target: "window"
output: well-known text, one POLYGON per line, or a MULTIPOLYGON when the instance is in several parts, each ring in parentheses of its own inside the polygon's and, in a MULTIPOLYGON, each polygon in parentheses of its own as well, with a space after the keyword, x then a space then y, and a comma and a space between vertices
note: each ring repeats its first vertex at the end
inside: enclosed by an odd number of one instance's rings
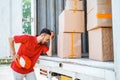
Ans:
POLYGON ((31 24, 32 20, 31 15, 31 0, 23 0, 22 7, 22 16, 23 14, 22 23, 23 29, 23 33, 31 34, 31 24))

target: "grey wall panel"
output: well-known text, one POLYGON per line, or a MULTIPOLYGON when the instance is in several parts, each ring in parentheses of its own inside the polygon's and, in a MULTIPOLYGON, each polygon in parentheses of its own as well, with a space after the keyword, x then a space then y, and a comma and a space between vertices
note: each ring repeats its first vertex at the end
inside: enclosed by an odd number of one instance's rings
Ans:
POLYGON ((51 0, 50 5, 51 9, 50 12, 51 13, 50 16, 51 20, 50 18, 51 22, 51 30, 55 30, 55 16, 56 18, 55 14, 55 10, 56 12, 55 7, 55 0, 51 0))
POLYGON ((65 0, 37 0, 37 31, 36 29, 37 33, 38 34, 39 34, 42 28, 48 27, 46 28, 50 29, 55 32, 56 36, 55 34, 55 38, 53 42, 53 53, 56 54, 57 52, 57 41, 58 27, 58 20, 59 14, 63 11, 65 2, 65 0))
POLYGON ((56 39, 55 44, 56 42, 56 48, 55 48, 57 51, 57 40, 58 42, 57 37, 59 30, 59 16, 62 11, 63 11, 64 7, 64 0, 56 0, 56 25, 55 32, 57 35, 56 34, 56 39))
MULTIPOLYGON (((50 29, 55 32, 55 16, 56 18, 55 11, 55 0, 47 0, 47 4, 46 2, 47 6, 47 20, 46 25, 47 23, 47 28, 50 29)), ((54 39, 53 44, 53 53, 56 53, 56 44, 55 46, 56 42, 56 39, 54 39)))
POLYGON ((51 30, 51 15, 50 17, 51 13, 50 11, 51 9, 51 3, 50 5, 51 0, 47 0, 47 4, 46 2, 47 6, 46 9, 47 7, 46 11, 47 9, 47 23, 46 24, 47 28, 50 28, 51 30))
POLYGON ((59 21, 58 23, 60 13, 64 10, 64 0, 56 0, 56 34, 58 34, 59 30, 59 21))
POLYGON ((88 57, 88 37, 87 24, 87 1, 85 0, 83 1, 85 14, 84 16, 85 18, 85 26, 84 24, 85 28, 85 32, 82 33, 82 52, 84 57, 88 57))
POLYGON ((39 34, 41 30, 41 29, 46 27, 47 18, 46 17, 46 11, 47 13, 46 7, 47 3, 46 5, 47 0, 38 0, 38 4, 37 8, 38 6, 37 10, 38 8, 37 19, 37 25, 38 23, 37 28, 37 33, 39 34))

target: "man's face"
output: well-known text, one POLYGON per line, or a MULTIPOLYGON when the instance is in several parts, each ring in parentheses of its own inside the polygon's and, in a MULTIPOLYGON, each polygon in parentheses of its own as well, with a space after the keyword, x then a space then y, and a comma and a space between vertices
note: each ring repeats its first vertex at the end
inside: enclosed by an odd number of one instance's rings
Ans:
POLYGON ((46 34, 45 33, 43 40, 42 38, 41 44, 43 44, 47 43, 50 39, 50 35, 46 34))

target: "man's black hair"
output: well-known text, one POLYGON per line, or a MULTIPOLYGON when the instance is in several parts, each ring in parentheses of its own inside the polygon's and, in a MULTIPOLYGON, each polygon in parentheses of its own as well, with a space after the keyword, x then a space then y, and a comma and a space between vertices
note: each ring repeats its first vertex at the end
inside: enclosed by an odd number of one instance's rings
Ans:
POLYGON ((43 28, 40 33, 40 34, 45 33, 49 35, 51 35, 51 31, 49 29, 45 28, 43 28))

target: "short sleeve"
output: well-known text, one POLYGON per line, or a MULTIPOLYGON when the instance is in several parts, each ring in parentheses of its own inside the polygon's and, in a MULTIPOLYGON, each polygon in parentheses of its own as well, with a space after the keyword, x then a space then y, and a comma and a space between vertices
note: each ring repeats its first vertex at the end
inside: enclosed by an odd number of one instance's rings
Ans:
POLYGON ((43 45, 42 53, 45 54, 46 54, 46 53, 48 50, 49 49, 47 45, 43 45))
POLYGON ((28 35, 17 35, 13 37, 15 38, 14 39, 15 43, 26 43, 28 41, 29 37, 28 35))

